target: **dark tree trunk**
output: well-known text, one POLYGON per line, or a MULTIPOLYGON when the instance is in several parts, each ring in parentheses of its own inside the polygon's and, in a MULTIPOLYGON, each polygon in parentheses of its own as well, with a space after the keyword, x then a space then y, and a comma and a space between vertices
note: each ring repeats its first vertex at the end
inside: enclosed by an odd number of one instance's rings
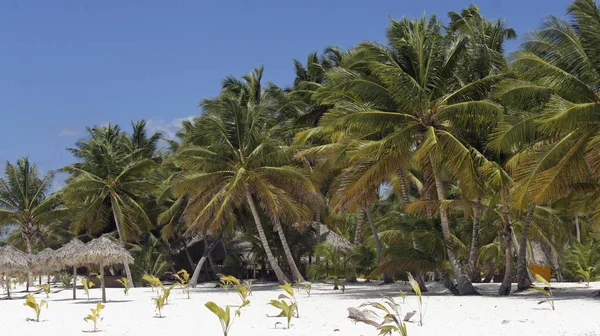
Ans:
MULTIPOLYGON (((220 236, 218 236, 208 245, 206 245, 206 238, 204 241, 204 249, 203 254, 200 260, 196 266, 195 265, 194 271, 189 283, 190 287, 195 288, 197 284, 201 269, 202 269, 203 265, 212 251, 216 246, 220 240, 220 236)), ((186 250, 187 252, 187 247, 186 250)))
POLYGON ((479 229, 482 212, 480 204, 480 198, 478 197, 475 204, 474 211, 473 223, 472 234, 472 238, 469 257, 468 264, 468 270, 467 268, 468 275, 473 282, 480 282, 481 278, 478 270, 476 266, 479 233, 479 229))
POLYGON ((528 271, 527 258, 527 252, 528 236, 530 224, 533 219, 535 204, 529 208, 524 220, 523 229, 519 244, 518 264, 517 275, 517 291, 525 290, 530 288, 532 283, 531 282, 528 271))
MULTIPOLYGON (((511 293, 512 279, 512 235, 510 222, 506 222, 502 234, 502 239, 504 244, 505 252, 505 266, 504 277, 498 292, 498 296, 507 296, 511 293)), ((508 218, 504 219, 508 221, 508 218)))

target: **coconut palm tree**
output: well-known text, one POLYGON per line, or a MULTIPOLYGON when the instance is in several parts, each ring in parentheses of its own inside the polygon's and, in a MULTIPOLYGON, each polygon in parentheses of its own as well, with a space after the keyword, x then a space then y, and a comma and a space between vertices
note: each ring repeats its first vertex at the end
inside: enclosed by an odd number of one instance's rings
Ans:
MULTIPOLYGON (((110 126, 88 128, 90 137, 77 143, 75 148, 70 150, 81 161, 61 169, 71 175, 66 186, 61 192, 66 203, 73 213, 72 230, 77 233, 86 230, 93 235, 104 231, 110 223, 114 223, 118 236, 122 243, 136 240, 142 232, 151 228, 152 224, 145 211, 143 200, 148 198, 154 191, 156 186, 151 173, 155 167, 155 163, 149 159, 136 157, 141 151, 130 152, 126 149, 127 138, 118 126, 110 126)), ((133 284, 129 266, 125 262, 125 271, 130 284, 133 284)))
POLYGON ((470 82, 464 82, 457 80, 459 54, 465 43, 464 39, 442 34, 440 24, 435 17, 423 19, 392 21, 388 32, 389 46, 365 42, 352 51, 344 68, 336 68, 330 71, 327 84, 316 93, 316 97, 336 106, 323 116, 320 125, 333 131, 359 134, 353 150, 349 152, 350 161, 373 163, 364 168, 363 175, 349 192, 351 197, 368 186, 385 181, 412 158, 429 177, 428 186, 436 195, 442 231, 446 240, 447 254, 458 280, 458 287, 461 294, 471 294, 476 292, 462 270, 450 243, 451 238, 447 210, 444 204, 446 200, 446 188, 440 175, 444 171, 457 180, 463 193, 469 198, 474 198, 483 193, 482 180, 477 171, 482 155, 457 135, 465 128, 481 129, 481 124, 494 120, 501 111, 500 106, 487 99, 491 86, 501 80, 505 75, 495 73, 470 82))
POLYGON ((285 145, 278 133, 282 126, 275 117, 277 111, 275 101, 257 87, 263 70, 259 69, 244 82, 226 78, 223 92, 219 97, 201 102, 205 114, 195 120, 197 130, 194 145, 182 146, 178 153, 179 161, 184 170, 173 186, 175 196, 190 194, 190 200, 184 215, 191 230, 209 230, 218 232, 224 224, 231 221, 235 208, 245 205, 249 207, 269 262, 280 282, 286 279, 274 256, 264 233, 259 211, 263 211, 274 220, 280 220, 293 223, 305 217, 310 210, 300 202, 315 194, 315 187, 305 170, 293 164, 294 149, 285 145))
MULTIPOLYGON (((54 175, 52 171, 42 177, 35 164, 30 163, 29 158, 25 157, 20 159, 14 164, 6 162, 4 173, 4 178, 0 178, 0 230, 14 225, 16 231, 25 242, 27 252, 32 255, 35 238, 40 236, 44 226, 48 225, 53 218, 52 212, 57 203, 56 197, 48 197, 54 175)), ((28 278, 27 291, 29 286, 28 278)))

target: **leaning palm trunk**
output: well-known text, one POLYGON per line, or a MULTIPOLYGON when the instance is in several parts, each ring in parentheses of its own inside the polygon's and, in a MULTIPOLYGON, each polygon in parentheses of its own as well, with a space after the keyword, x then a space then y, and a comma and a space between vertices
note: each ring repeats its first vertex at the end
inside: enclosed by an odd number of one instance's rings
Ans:
POLYGON ((293 281, 301 283, 305 281, 297 266, 294 260, 286 238, 281 225, 279 218, 276 218, 274 221, 275 229, 278 233, 284 252, 286 258, 292 274, 293 281))
MULTIPOLYGON (((354 248, 357 249, 361 243, 362 231, 364 220, 364 216, 363 209, 359 208, 357 216, 356 226, 355 230, 354 241, 354 248)), ((353 283, 357 282, 356 271, 356 266, 352 265, 350 272, 347 276, 346 281, 353 283)))
MULTIPOLYGON (((133 289, 134 285, 130 269, 128 262, 124 262, 124 267, 126 274, 127 279, 130 286, 133 289)), ((124 244, 123 238, 121 230, 120 223, 118 219, 115 211, 113 209, 113 215, 115 222, 115 223, 117 230, 118 235, 119 233, 119 238, 122 244, 124 244)))
POLYGON ((498 295, 501 296, 506 296, 510 294, 512 283, 512 231, 507 209, 503 209, 503 222, 504 222, 502 235, 501 234, 504 245, 505 253, 505 268, 504 277, 500 287, 498 295))
POLYGON ((442 203, 445 201, 445 194, 443 184, 438 175, 434 172, 432 172, 435 182, 438 198, 441 224, 443 236, 446 243, 446 247, 448 258, 455 273, 457 281, 457 287, 459 295, 477 295, 479 294, 473 286, 471 282, 465 274, 459 264, 450 242, 452 241, 449 227, 449 223, 446 206, 442 203))
MULTIPOLYGON (((190 281, 190 287, 195 288, 197 284, 200 273, 202 269, 203 265, 209 257, 211 252, 215 248, 219 241, 219 238, 217 238, 212 241, 210 245, 206 246, 206 244, 205 243, 205 248, 202 256, 198 263, 195 267, 194 270, 192 277, 190 281)), ((205 241, 206 243, 206 238, 205 241)), ((187 251, 187 246, 186 249, 187 251)))
POLYGON ((517 290, 525 290, 530 288, 532 283, 529 276, 527 262, 527 246, 529 229, 531 221, 532 221, 535 208, 535 205, 532 205, 529 209, 526 215, 523 225, 523 229, 519 245, 518 265, 517 272, 517 290))
POLYGON ((273 254, 269 246, 268 241, 263 229, 258 212, 251 194, 247 186, 246 187, 246 198, 251 210, 260 239, 266 254, 269 262, 271 266, 274 271, 279 282, 282 283, 288 280, 287 278, 279 266, 276 259, 273 254))
MULTIPOLYGON (((375 242, 378 259, 379 263, 381 263, 383 259, 383 246, 379 238, 377 230, 374 224, 371 212, 368 206, 365 210, 373 236, 375 242)), ((389 283, 393 283, 393 279, 391 275, 386 271, 384 274, 384 283, 388 284, 389 283)))

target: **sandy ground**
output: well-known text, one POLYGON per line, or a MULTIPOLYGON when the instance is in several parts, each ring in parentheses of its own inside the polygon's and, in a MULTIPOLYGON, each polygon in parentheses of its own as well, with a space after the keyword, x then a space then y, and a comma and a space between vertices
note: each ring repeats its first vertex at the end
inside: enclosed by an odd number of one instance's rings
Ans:
MULTIPOLYGON (((547 304, 537 304, 543 296, 536 292, 517 294, 504 299, 494 296, 498 284, 476 285, 485 295, 478 297, 456 297, 448 295, 438 284, 430 284, 432 291, 424 297, 425 310, 424 325, 408 323, 409 336, 458 335, 504 335, 600 335, 600 298, 592 297, 600 288, 600 283, 592 283, 590 289, 579 283, 555 283, 556 310, 552 311, 547 304)), ((404 304, 398 294, 399 287, 409 291, 405 284, 384 285, 368 284, 349 285, 343 295, 340 291, 333 291, 331 284, 318 283, 313 285, 310 298, 304 293, 297 293, 300 313, 300 319, 293 318, 291 330, 284 330, 279 322, 284 322, 283 318, 267 316, 276 314, 276 310, 266 302, 276 298, 281 291, 273 284, 254 284, 250 305, 243 309, 242 314, 234 323, 229 336, 276 335, 334 335, 338 336, 377 335, 375 328, 361 323, 356 324, 348 319, 347 307, 356 307, 367 301, 380 301, 380 294, 392 295, 400 305, 402 313, 417 309, 417 298, 409 293, 404 304)), ((222 334, 219 321, 204 305, 209 300, 221 305, 237 305, 240 299, 232 289, 227 295, 222 288, 214 288, 214 284, 204 284, 191 291, 191 300, 181 290, 173 289, 169 304, 163 311, 164 318, 155 318, 154 302, 150 299, 156 295, 148 288, 134 288, 127 297, 121 289, 107 289, 107 295, 109 300, 103 314, 99 335, 180 335, 191 334, 217 336, 222 334)), ((72 291, 53 288, 48 300, 49 308, 41 313, 41 322, 30 322, 27 318, 34 318, 33 311, 23 305, 25 293, 15 292, 12 300, 0 300, 0 329, 2 335, 83 335, 92 328, 92 324, 85 322, 83 318, 95 304, 101 295, 100 289, 91 289, 91 300, 86 300, 83 290, 78 290, 79 300, 71 300, 72 291)), ((44 298, 46 294, 36 293, 35 298, 44 298)))

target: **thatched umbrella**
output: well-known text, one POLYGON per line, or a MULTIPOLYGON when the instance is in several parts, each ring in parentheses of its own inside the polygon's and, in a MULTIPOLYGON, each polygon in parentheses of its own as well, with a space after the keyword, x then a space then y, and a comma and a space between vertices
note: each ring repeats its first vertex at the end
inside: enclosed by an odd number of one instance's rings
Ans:
POLYGON ((62 247, 55 251, 53 259, 55 264, 56 265, 73 267, 73 299, 76 299, 76 290, 77 268, 77 258, 82 252, 85 246, 86 245, 79 240, 75 238, 68 243, 62 246, 62 247))
POLYGON ((7 297, 10 298, 10 283, 8 273, 18 271, 28 271, 31 261, 27 253, 21 251, 11 246, 7 245, 0 248, 0 273, 7 273, 7 297))
MULTIPOLYGON (((56 251, 50 248, 46 248, 38 254, 33 257, 33 261, 32 268, 35 272, 39 272, 40 278, 40 284, 41 282, 41 275, 45 273, 48 274, 57 268, 54 257, 56 251)), ((50 282, 49 275, 48 276, 48 283, 50 282)))
POLYGON ((102 301, 106 303, 106 297, 104 275, 104 267, 113 265, 126 263, 130 264, 134 262, 134 258, 123 246, 104 235, 87 243, 83 251, 77 259, 79 263, 99 266, 100 272, 100 277, 102 292, 102 301))

